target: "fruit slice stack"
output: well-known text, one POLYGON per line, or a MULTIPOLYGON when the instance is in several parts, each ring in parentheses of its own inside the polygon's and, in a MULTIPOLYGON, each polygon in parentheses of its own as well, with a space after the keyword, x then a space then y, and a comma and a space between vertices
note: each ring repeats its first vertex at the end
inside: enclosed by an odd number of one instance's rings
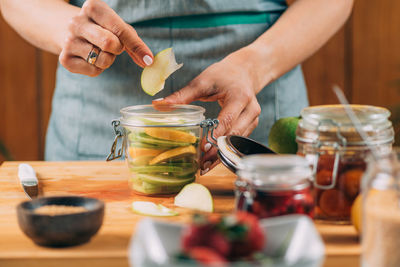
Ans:
POLYGON ((198 139, 193 132, 194 129, 171 128, 155 127, 144 127, 139 130, 137 129, 131 131, 128 135, 129 146, 127 155, 129 166, 132 173, 131 186, 135 191, 145 194, 167 194, 179 192, 183 186, 194 181, 198 168, 197 154, 198 156, 198 139))

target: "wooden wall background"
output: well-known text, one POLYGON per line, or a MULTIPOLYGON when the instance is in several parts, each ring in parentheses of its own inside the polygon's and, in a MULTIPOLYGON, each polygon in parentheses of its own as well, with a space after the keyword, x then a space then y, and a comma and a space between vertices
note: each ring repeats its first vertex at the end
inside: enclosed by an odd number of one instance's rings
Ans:
MULTIPOLYGON (((334 82, 342 87, 351 103, 377 105, 389 108, 392 112, 392 121, 400 121, 400 36, 399 32, 400 22, 400 1, 396 0, 379 1, 375 0, 364 0, 355 2, 352 16, 345 26, 319 51, 303 64, 311 105, 337 103, 336 99, 331 90, 331 86, 334 82)), ((48 121, 51 109, 51 100, 55 78, 55 71, 57 64, 57 57, 34 48, 21 38, 0 17, 0 151, 2 150, 1 143, 5 145, 12 159, 19 160, 42 160, 44 152, 44 140, 48 121)), ((396 130, 398 135, 400 128, 396 123, 396 130)), ((0 154, 0 162, 6 159, 0 154)))

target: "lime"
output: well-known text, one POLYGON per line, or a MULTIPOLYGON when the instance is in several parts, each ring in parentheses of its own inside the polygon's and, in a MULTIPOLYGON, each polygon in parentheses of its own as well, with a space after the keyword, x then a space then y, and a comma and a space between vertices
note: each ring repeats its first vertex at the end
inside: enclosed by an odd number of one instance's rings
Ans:
POLYGON ((157 54, 154 58, 153 64, 144 68, 141 77, 141 84, 144 91, 145 92, 150 95, 153 96, 164 88, 165 80, 174 72, 183 66, 183 64, 177 64, 174 53, 171 47, 163 50, 157 54))
POLYGON ((300 117, 285 117, 287 118, 282 118, 276 121, 272 127, 269 136, 268 140, 269 146, 274 152, 282 154, 297 154, 296 131, 297 127, 300 117))

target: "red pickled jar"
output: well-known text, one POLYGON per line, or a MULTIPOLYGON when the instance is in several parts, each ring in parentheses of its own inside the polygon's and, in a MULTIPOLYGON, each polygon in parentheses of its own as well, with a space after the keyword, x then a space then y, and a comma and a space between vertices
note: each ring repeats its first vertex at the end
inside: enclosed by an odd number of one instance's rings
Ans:
POLYGON ((361 178, 366 168, 366 160, 372 145, 380 154, 384 155, 390 152, 394 138, 394 133, 392 124, 388 119, 390 112, 386 109, 378 107, 361 105, 350 105, 359 120, 363 130, 368 136, 368 141, 364 141, 355 128, 352 122, 348 117, 342 105, 325 105, 305 108, 301 113, 302 118, 299 123, 296 134, 296 138, 298 145, 298 154, 304 156, 309 162, 313 169, 313 194, 315 201, 315 219, 318 220, 342 224, 346 224, 350 222, 351 207, 360 190, 361 178))
POLYGON ((310 188, 312 172, 307 160, 299 156, 293 155, 260 155, 244 156, 238 167, 238 177, 236 181, 236 206, 237 210, 244 210, 252 213, 256 215, 260 218, 264 218, 290 214, 304 214, 313 217, 314 207, 314 202, 310 188))

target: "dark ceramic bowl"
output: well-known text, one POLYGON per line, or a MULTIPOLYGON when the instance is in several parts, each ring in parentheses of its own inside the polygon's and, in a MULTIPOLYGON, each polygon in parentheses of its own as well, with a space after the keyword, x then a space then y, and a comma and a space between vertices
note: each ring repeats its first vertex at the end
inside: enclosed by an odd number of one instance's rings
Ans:
POLYGON ((17 207, 17 214, 19 226, 23 232, 37 244, 42 246, 59 247, 63 247, 76 245, 88 242, 93 235, 97 233, 102 224, 104 215, 104 203, 98 199, 73 196, 62 196, 58 197, 44 197, 20 203, 17 207), (34 210, 45 205, 56 205, 81 206, 88 210, 86 211, 77 213, 58 215, 46 215, 34 213, 34 210))

